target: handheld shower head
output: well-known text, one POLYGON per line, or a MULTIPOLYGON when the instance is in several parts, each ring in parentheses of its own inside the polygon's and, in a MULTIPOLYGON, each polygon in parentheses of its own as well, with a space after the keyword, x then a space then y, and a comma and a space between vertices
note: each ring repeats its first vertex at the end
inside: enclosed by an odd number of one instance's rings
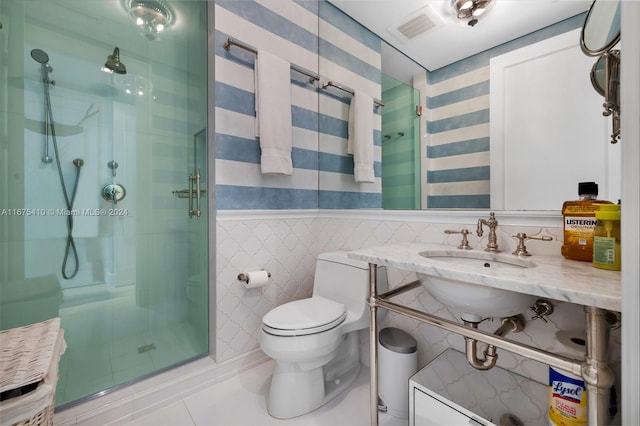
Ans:
POLYGON ((126 74, 126 67, 120 60, 120 55, 119 48, 115 47, 113 54, 107 56, 107 60, 102 70, 107 72, 121 74, 126 74))
POLYGON ((34 60, 39 63, 44 64, 48 63, 49 59, 49 57, 47 53, 40 49, 34 49, 32 50, 31 51, 31 55, 34 60))
POLYGON ((78 158, 73 160, 73 163, 78 169, 82 167, 84 163, 84 161, 82 159, 78 158))
POLYGON ((47 53, 40 49, 32 49, 31 54, 32 58, 37 62, 41 64, 42 71, 43 77, 43 81, 47 84, 55 85, 55 81, 49 79, 49 73, 53 71, 53 68, 48 64, 49 58, 47 53))

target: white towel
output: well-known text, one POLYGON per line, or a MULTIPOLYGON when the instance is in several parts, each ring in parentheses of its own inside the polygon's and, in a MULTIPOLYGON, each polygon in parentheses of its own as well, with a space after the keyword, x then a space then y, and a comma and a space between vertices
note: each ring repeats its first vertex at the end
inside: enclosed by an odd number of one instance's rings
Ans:
POLYGON ((356 182, 375 182, 373 163, 374 165, 373 120, 373 98, 365 93, 359 91, 355 91, 349 110, 347 153, 353 155, 354 165, 354 177, 356 182))
POLYGON ((260 141, 261 153, 261 170, 263 174, 275 174, 292 175, 293 171, 291 156, 292 148, 291 88, 290 75, 290 63, 264 50, 259 50, 255 62, 255 84, 256 134, 260 141))

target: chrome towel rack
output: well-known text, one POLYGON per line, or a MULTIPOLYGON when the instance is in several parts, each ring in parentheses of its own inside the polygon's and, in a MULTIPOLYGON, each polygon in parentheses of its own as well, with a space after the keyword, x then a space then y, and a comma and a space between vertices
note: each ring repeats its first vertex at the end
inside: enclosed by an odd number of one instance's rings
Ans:
MULTIPOLYGON (((252 47, 237 41, 229 37, 223 46, 226 51, 231 51, 231 47, 235 46, 252 53, 258 56, 258 50, 252 47)), ((309 77, 309 83, 313 83, 320 80, 320 76, 295 65, 291 64, 290 68, 295 71, 308 77, 309 77)), ((353 96, 355 94, 352 90, 345 88, 338 84, 330 81, 322 85, 322 88, 333 87, 338 89, 353 96)), ((380 101, 374 99, 375 108, 383 107, 385 105, 380 101)))
MULTIPOLYGON (((258 50, 254 48, 236 41, 230 38, 229 37, 223 46, 226 51, 230 51, 232 46, 236 46, 240 48, 250 52, 256 55, 258 54, 258 50)), ((313 83, 320 80, 320 77, 306 70, 295 65, 291 64, 290 67, 293 70, 308 77, 309 77, 309 83, 313 83)))
MULTIPOLYGON (((351 95, 352 97, 356 93, 352 90, 345 88, 338 84, 331 81, 328 81, 322 85, 322 89, 326 89, 329 87, 333 87, 351 95)), ((384 105, 381 101, 374 99, 374 104, 376 108, 383 107, 384 105)))

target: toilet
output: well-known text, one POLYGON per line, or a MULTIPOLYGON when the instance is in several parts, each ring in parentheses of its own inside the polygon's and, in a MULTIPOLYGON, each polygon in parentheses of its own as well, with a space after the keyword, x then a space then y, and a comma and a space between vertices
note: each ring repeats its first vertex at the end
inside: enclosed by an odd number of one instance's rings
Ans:
MULTIPOLYGON (((273 374, 267 402, 268 411, 271 416, 283 419, 299 416, 312 411, 325 404, 349 386, 358 376, 360 364, 358 331, 369 327, 369 308, 367 302, 369 283, 368 263, 348 258, 346 252, 332 252, 319 255, 317 260, 312 297, 287 303, 273 309, 263 317, 260 338, 260 346, 265 353, 275 360, 276 366, 273 374)), ((377 271, 377 290, 382 293, 388 289, 386 269, 379 267, 377 271)))

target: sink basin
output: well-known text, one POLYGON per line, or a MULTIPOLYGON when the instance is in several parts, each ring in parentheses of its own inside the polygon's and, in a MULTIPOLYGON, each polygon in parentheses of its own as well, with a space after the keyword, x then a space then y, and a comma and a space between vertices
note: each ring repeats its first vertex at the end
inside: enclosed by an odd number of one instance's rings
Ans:
MULTIPOLYGON (((496 288, 488 287, 439 275, 418 273, 419 278, 425 290, 441 303, 463 314, 464 319, 477 320, 488 317, 506 317, 516 315, 528 311, 538 297, 496 288)), ((519 271, 523 272, 528 268, 532 268, 537 265, 531 260, 507 254, 473 251, 433 250, 429 250, 418 253, 423 257, 432 261, 441 262, 443 270, 454 265, 456 270, 485 276, 499 276, 502 271, 519 271)), ((433 266, 439 266, 434 262, 433 266)))

